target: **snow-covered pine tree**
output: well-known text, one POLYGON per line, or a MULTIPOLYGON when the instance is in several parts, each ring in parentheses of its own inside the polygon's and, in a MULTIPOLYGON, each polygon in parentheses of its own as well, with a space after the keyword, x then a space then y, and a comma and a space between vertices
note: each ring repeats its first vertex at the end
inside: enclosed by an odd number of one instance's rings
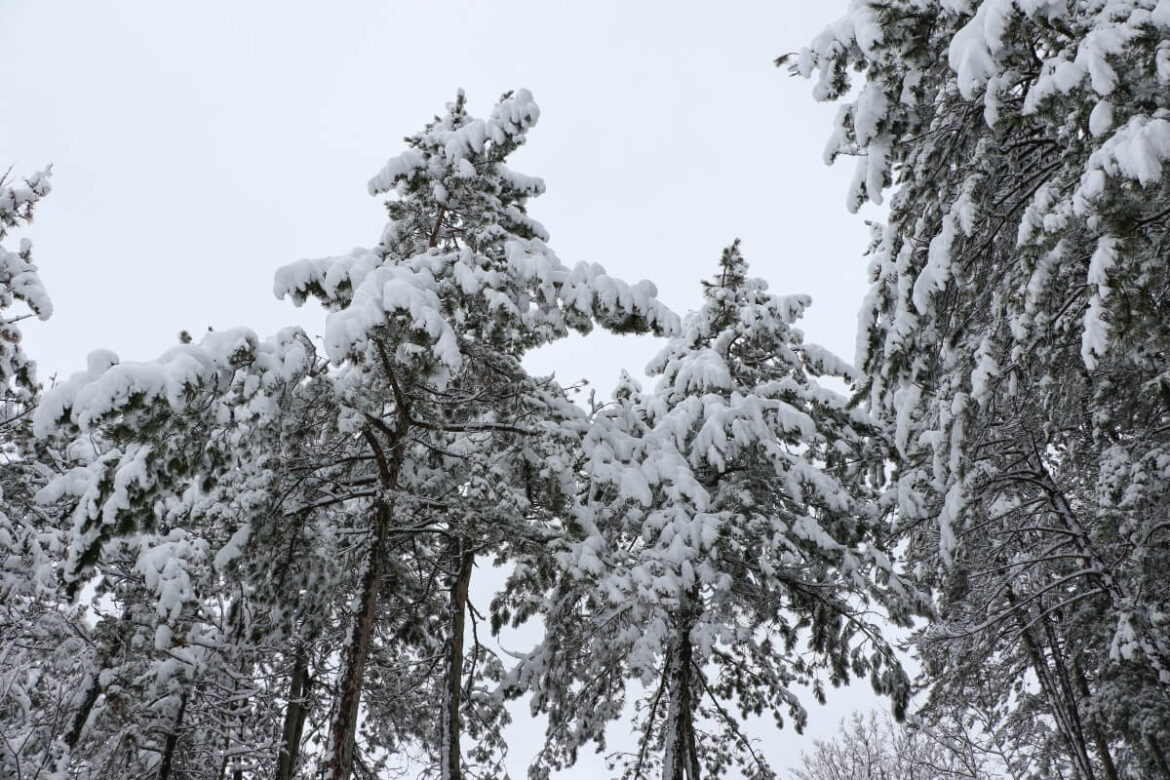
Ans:
MULTIPOLYGON (((9 403, 25 404, 38 391, 34 365, 21 348, 21 333, 18 322, 32 315, 44 320, 52 315, 52 305, 31 257, 32 244, 28 239, 22 239, 16 252, 0 246, 0 312, 4 313, 0 325, 0 381, 3 387, 5 406, 3 420, 8 421, 21 412, 22 407, 10 408, 9 403), (19 302, 27 311, 13 311, 12 307, 19 302)), ((30 221, 36 204, 50 192, 50 167, 25 179, 23 187, 10 180, 11 168, 0 177, 0 242, 6 238, 10 230, 30 221)))
MULTIPOLYGON (((264 342, 244 329, 210 333, 200 344, 182 343, 150 363, 120 363, 112 353, 99 351, 90 356, 89 367, 49 391, 38 408, 34 425, 39 435, 69 439, 68 466, 37 497, 42 506, 60 508, 70 520, 69 544, 60 568, 71 590, 88 598, 95 664, 72 715, 78 729, 72 768, 101 778, 145 773, 162 778, 189 764, 189 777, 219 777, 235 757, 251 751, 260 764, 271 738, 245 734, 244 715, 265 702, 248 680, 266 680, 256 666, 269 638, 250 619, 259 585, 232 576, 228 569, 253 528, 272 523, 286 529, 282 542, 294 536, 274 493, 294 504, 302 495, 275 482, 272 466, 280 452, 267 434, 271 428, 304 420, 294 413, 291 397, 317 363, 311 342, 297 330, 287 330, 264 342)), ((254 558, 281 557, 285 547, 258 549, 254 558)))
POLYGON ((32 498, 49 474, 52 451, 35 445, 28 420, 40 394, 32 360, 23 350, 20 322, 34 316, 47 320, 53 309, 31 254, 31 242, 23 238, 14 252, 2 244, 12 230, 32 220, 34 207, 50 192, 48 168, 19 183, 11 179, 11 169, 0 176, 0 776, 56 777, 73 742, 72 725, 66 717, 89 660, 86 631, 62 602, 57 583, 57 556, 61 540, 50 518, 36 507, 32 498))
POLYGON ((258 744, 249 734, 282 734, 268 752, 278 779, 311 772, 344 779, 355 768, 422 759, 442 778, 460 778, 468 760, 489 773, 497 772, 506 712, 490 690, 502 669, 478 636, 468 586, 475 560, 543 556, 565 497, 572 495, 581 413, 553 380, 530 377, 519 362, 525 350, 598 325, 620 332, 673 332, 678 319, 656 301, 652 284, 625 285, 594 265, 564 266, 547 247, 545 230, 525 213, 526 200, 544 190, 541 181, 508 170, 503 160, 520 145, 539 114, 529 92, 506 94, 486 121, 469 116, 461 95, 370 182, 373 194, 391 193, 390 220, 378 247, 327 260, 298 262, 277 272, 276 292, 301 302, 315 295, 329 308, 324 341, 331 367, 318 366, 304 334, 289 330, 265 342, 244 330, 210 334, 199 344, 182 344, 150 364, 122 364, 99 352, 85 371, 50 393, 37 419, 42 433, 72 433, 76 468, 42 493, 42 501, 68 501, 75 509, 70 577, 79 583, 98 577, 127 550, 139 551, 115 582, 130 589, 115 600, 147 605, 141 621, 153 636, 135 645, 157 672, 134 680, 163 679, 152 691, 170 725, 145 729, 166 739, 138 750, 156 756, 159 773, 177 755, 238 755, 258 744), (302 750, 305 721, 321 688, 336 691, 325 744, 302 750), (282 635, 287 640, 274 659, 262 661, 263 649, 282 635), (275 693, 259 689, 274 668, 282 687, 275 693), (273 704, 284 700, 283 725, 271 729, 273 704), (475 740, 467 755, 460 741, 464 730, 475 740))
POLYGON ((716 278, 704 284, 703 304, 651 365, 659 386, 646 396, 626 376, 611 405, 600 409, 586 440, 585 491, 571 517, 573 533, 560 555, 563 571, 545 616, 548 637, 508 679, 514 693, 533 691, 532 708, 550 716, 546 748, 529 774, 539 779, 575 761, 577 749, 593 740, 604 750, 604 727, 622 714, 627 682, 638 681, 646 692, 637 706, 638 751, 623 759, 624 777, 687 780, 723 775, 738 764, 745 777, 775 777, 740 726, 741 716, 769 714, 780 724, 787 713, 801 730, 808 716, 792 687, 806 683, 823 702, 826 681, 835 686, 867 674, 877 692, 890 695, 899 714, 906 705, 908 682, 873 610, 904 626, 919 603, 897 574, 884 548, 883 515, 871 498, 873 474, 864 467, 863 446, 881 446, 866 416, 816 379, 820 375, 851 379, 852 368, 823 349, 806 342, 793 324, 810 302, 805 296, 772 296, 762 280, 749 277, 737 243, 724 252, 716 278))
POLYGON ((1005 674, 991 689, 1004 712, 1038 692, 1058 738, 1064 773, 1081 778, 1170 777, 1170 547, 1164 515, 1170 496, 1170 329, 1167 262, 1170 135, 1170 4, 1161 0, 881 0, 853 0, 846 15, 792 61, 797 72, 817 77, 816 98, 845 101, 827 155, 859 158, 850 207, 894 189, 888 224, 873 246, 872 285, 858 351, 873 412, 894 427, 898 453, 897 494, 903 525, 939 594, 940 621, 921 638, 938 699, 961 702, 992 667, 1005 674), (850 95, 850 71, 864 74, 858 93, 850 95))
POLYGON ((500 750, 499 726, 506 714, 476 680, 499 673, 485 646, 473 637, 470 669, 464 669, 469 586, 473 567, 479 556, 500 559, 542 551, 566 492, 572 494, 573 443, 570 424, 582 415, 552 380, 530 377, 518 361, 527 350, 599 324, 617 332, 672 331, 677 319, 656 301, 652 284, 630 286, 606 276, 599 266, 565 267, 547 246, 545 229, 526 214, 526 200, 544 191, 542 181, 509 170, 504 160, 521 145, 540 114, 528 91, 505 94, 486 121, 469 116, 462 95, 422 131, 408 138, 408 151, 390 160, 370 184, 371 194, 390 193, 390 221, 377 248, 287 267, 278 274, 277 291, 299 301, 316 294, 330 310, 325 347, 338 366, 336 389, 347 425, 360 436, 378 465, 380 492, 371 523, 364 585, 342 671, 332 746, 333 778, 343 778, 348 771, 368 644, 375 618, 385 546, 409 540, 450 594, 447 613, 440 625, 428 627, 441 640, 446 658, 438 674, 438 771, 443 780, 462 777, 460 735, 465 723, 479 742, 478 763, 500 750))

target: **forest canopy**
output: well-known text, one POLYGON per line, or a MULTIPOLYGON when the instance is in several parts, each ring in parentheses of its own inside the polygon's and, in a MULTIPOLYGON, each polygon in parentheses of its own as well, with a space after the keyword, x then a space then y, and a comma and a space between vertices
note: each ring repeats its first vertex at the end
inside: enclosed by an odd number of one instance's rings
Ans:
POLYGON ((1170 779, 1170 273, 1165 245, 1170 235, 1170 2, 1163 0, 851 0, 840 19, 779 65, 812 82, 814 99, 840 104, 825 157, 857 162, 847 204, 887 207, 874 222, 855 363, 817 345, 798 328, 809 296, 773 293, 733 240, 713 263, 696 310, 678 317, 650 281, 626 282, 594 263, 561 261, 529 207, 546 183, 510 166, 542 115, 528 89, 505 92, 485 117, 472 115, 462 91, 374 174, 367 191, 385 204, 386 224, 372 246, 276 269, 276 296, 323 308, 321 340, 292 325, 262 337, 247 327, 188 334, 154 360, 128 361, 98 348, 81 371, 46 386, 22 344, 22 329, 54 312, 23 230, 50 193, 51 170, 0 178, 0 775, 24 778, 505 778, 509 722, 525 716, 545 735, 527 770, 534 780, 571 770, 583 749, 600 751, 615 778, 832 777, 845 766, 883 777, 1170 779), (534 349, 599 331, 659 338, 648 390, 620 365, 612 398, 587 398, 523 362, 534 349), (895 722, 855 719, 792 768, 769 765, 759 729, 806 727, 809 704, 858 679, 887 700, 895 722), (535 646, 503 650, 498 635, 524 625, 539 630, 535 646))

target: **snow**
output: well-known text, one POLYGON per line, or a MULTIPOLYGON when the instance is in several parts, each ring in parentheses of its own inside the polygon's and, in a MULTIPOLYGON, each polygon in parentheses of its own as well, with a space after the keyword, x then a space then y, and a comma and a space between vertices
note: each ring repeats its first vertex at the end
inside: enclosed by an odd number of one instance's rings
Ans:
POLYGON ((1106 134, 1113 125, 1113 107, 1111 102, 1107 100, 1099 100, 1089 115, 1089 129, 1091 134, 1095 137, 1100 137, 1106 134))
POLYGON ((870 83, 864 86, 853 105, 853 126, 855 138, 859 145, 866 146, 878 136, 880 126, 890 106, 889 100, 883 89, 877 84, 870 83))
POLYGON ((895 444, 900 454, 904 457, 908 454, 907 450, 913 421, 921 400, 921 389, 914 385, 898 388, 894 395, 893 403, 896 414, 895 427, 895 444))
POLYGON ((1086 368, 1091 371, 1096 368, 1098 359, 1105 354, 1108 344, 1109 325, 1105 317, 1106 309, 1105 301, 1109 294, 1108 279, 1108 271, 1116 264, 1120 242, 1115 237, 1105 236, 1098 241, 1097 247, 1090 261, 1087 282, 1095 287, 1083 320, 1081 355, 1086 368))
POLYGON ((701 351, 682 364, 674 366, 672 371, 666 375, 673 391, 682 395, 717 390, 730 389, 732 385, 730 372, 722 356, 713 350, 707 349, 701 351))
POLYGON ((23 219, 29 208, 51 192, 52 165, 28 177, 25 181, 25 186, 18 186, 3 180, 0 184, 0 232, 0 237, 3 237, 7 225, 23 219))
POLYGON ((216 554, 213 560, 213 566, 218 571, 223 571, 236 559, 243 555, 243 549, 251 535, 251 525, 245 522, 235 531, 228 541, 216 554))
POLYGON ((1126 44, 1137 35, 1137 30, 1128 25, 1124 26, 1106 23, 1088 32, 1077 48, 1075 63, 1084 69, 1088 75, 1092 89, 1099 95, 1103 97, 1110 95, 1116 89, 1118 81, 1117 73, 1108 62, 1109 57, 1121 55, 1126 49, 1126 44))
POLYGON ((1045 216, 1051 213, 1054 205, 1056 196, 1049 184, 1042 184, 1037 190, 1026 207, 1017 230, 1017 246, 1023 246, 1032 241, 1038 233, 1045 230, 1045 216))
POLYGON ((408 149, 389 160, 378 173, 368 182, 368 190, 370 195, 378 195, 390 191, 400 179, 408 177, 414 172, 424 167, 426 158, 416 149, 408 149))
POLYGON ((1159 84, 1163 85, 1170 84, 1170 42, 1164 42, 1158 46, 1155 56, 1156 73, 1159 84))
POLYGON ((1150 15, 1150 19, 1151 23, 1164 28, 1170 28, 1170 0, 1158 0, 1150 15))
POLYGON ((1014 10, 1012 0, 985 0, 978 7, 973 17, 953 36, 947 55, 948 63, 957 76, 957 85, 962 97, 973 101, 980 90, 997 70, 995 55, 1002 49, 1003 38, 1014 10))
POLYGON ((952 247, 958 232, 957 221, 953 212, 949 212, 943 217, 941 231, 931 239, 928 250, 927 262, 914 282, 912 302, 919 315, 927 313, 931 305, 931 296, 945 288, 950 279, 951 255, 952 247))
POLYGON ((1123 612, 1119 617, 1110 648, 1110 657, 1112 661, 1131 660, 1139 644, 1137 636, 1132 624, 1132 616, 1128 613, 1123 612))
POLYGON ((281 267, 275 272, 273 292, 278 299, 290 297, 296 305, 302 305, 312 291, 317 290, 327 299, 339 298, 343 287, 353 287, 381 263, 381 258, 369 249, 356 248, 346 255, 315 260, 301 260, 281 267))
POLYGON ((955 532, 955 525, 961 518, 965 502, 963 494, 963 487, 961 482, 955 482, 947 492, 942 510, 939 514, 937 520, 940 534, 939 543, 939 553, 944 565, 949 566, 953 564, 953 556, 958 544, 955 532))
MULTIPOLYGON (((22 239, 19 252, 11 252, 0 246, 0 286, 7 288, 15 299, 24 302, 40 320, 46 320, 52 315, 53 307, 51 300, 38 274, 38 267, 30 261, 31 243, 26 239, 22 239)), ((0 198, 5 193, 0 192, 0 198)))
POLYGON ((153 540, 148 537, 142 540, 139 555, 135 564, 136 571, 143 576, 146 587, 156 596, 155 609, 158 616, 171 624, 178 620, 184 605, 196 599, 195 589, 188 567, 201 564, 207 552, 207 542, 201 539, 191 538, 183 529, 174 529, 161 539, 153 540))
POLYGON ((1111 177, 1122 177, 1136 181, 1143 186, 1152 186, 1161 180, 1164 162, 1170 159, 1170 120, 1137 115, 1132 117, 1108 139, 1090 156, 1087 169, 1078 194, 1085 200, 1091 200, 1100 192, 1088 176, 1098 170, 1111 177))
POLYGON ((820 77, 814 88, 814 97, 818 100, 828 99, 831 76, 830 62, 832 53, 849 47, 854 44, 867 56, 878 56, 878 46, 883 40, 883 33, 873 0, 852 0, 847 13, 829 26, 806 48, 801 51, 797 63, 797 69, 805 78, 809 77, 817 64, 821 65, 820 77))
POLYGON ((462 364, 462 357, 454 330, 444 316, 435 279, 426 268, 417 271, 404 266, 383 266, 367 274, 354 290, 350 304, 343 309, 332 313, 327 318, 324 340, 326 353, 332 361, 341 362, 363 346, 370 330, 386 324, 388 320, 402 319, 407 329, 413 332, 433 349, 436 359, 451 372, 457 372, 462 364))
POLYGON ((67 418, 82 430, 90 430, 123 407, 135 404, 148 405, 157 400, 163 400, 175 411, 183 410, 190 399, 190 391, 196 388, 222 389, 230 383, 238 366, 255 355, 259 342, 254 333, 247 328, 236 328, 207 334, 199 345, 183 344, 173 347, 154 361, 143 363, 132 362, 116 363, 117 357, 108 351, 101 351, 90 356, 88 368, 47 391, 34 416, 34 431, 38 437, 47 437, 61 420, 67 418))
POLYGON ((498 142, 502 142, 501 132, 508 138, 520 136, 533 126, 539 118, 540 112, 531 92, 527 89, 521 88, 499 102, 493 110, 490 123, 488 124, 489 134, 498 142))
POLYGON ((971 396, 980 406, 984 406, 987 402, 990 390, 989 383, 991 379, 999 374, 999 370, 994 355, 989 336, 984 336, 975 352, 975 360, 976 364, 971 374, 971 396))

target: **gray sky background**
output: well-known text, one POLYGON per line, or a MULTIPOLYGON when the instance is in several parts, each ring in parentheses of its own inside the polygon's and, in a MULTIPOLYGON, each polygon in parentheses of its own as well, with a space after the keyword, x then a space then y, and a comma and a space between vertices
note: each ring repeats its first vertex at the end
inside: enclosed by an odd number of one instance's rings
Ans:
MULTIPOLYGON (((582 2, 499 0, 285 2, 0 0, 0 170, 14 162, 17 175, 54 163, 53 194, 40 205, 30 238, 57 312, 50 321, 25 326, 27 350, 37 359, 43 379, 82 368, 89 350, 110 347, 125 359, 148 359, 172 345, 179 331, 247 325, 263 335, 294 322, 319 335, 325 318, 315 306, 299 311, 272 296, 272 273, 280 264, 375 244, 386 216, 380 201, 366 195, 366 180, 463 86, 473 113, 483 115, 508 88, 528 87, 542 108, 542 117, 512 167, 545 179, 549 192, 530 207, 552 234, 551 246, 566 263, 599 262, 614 276, 655 281, 664 301, 682 313, 699 303, 699 280, 713 272, 722 247, 738 236, 753 270, 779 292, 809 292, 815 303, 803 326, 808 337, 852 360, 858 308, 865 286, 867 229, 843 208, 852 165, 823 166, 822 153, 836 108, 813 103, 810 83, 790 78, 771 64, 776 55, 799 48, 844 10, 844 0, 582 2)), ((555 346, 531 358, 531 367, 569 381, 585 376, 607 393, 620 367, 638 373, 657 348, 654 340, 599 336, 555 346)), ((811 709, 810 735, 828 734, 853 707, 870 705, 864 682, 811 709)), ((760 733, 777 767, 790 766, 806 741, 789 730, 760 733)), ((513 746, 513 771, 520 775, 529 751, 513 746)), ((604 777, 595 764, 565 777, 604 777)))

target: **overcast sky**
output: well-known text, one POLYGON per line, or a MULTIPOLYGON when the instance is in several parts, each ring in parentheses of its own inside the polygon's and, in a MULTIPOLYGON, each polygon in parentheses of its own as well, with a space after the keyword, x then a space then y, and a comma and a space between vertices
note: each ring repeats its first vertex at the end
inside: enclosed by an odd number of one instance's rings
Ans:
MULTIPOLYGON (((803 326, 809 338, 853 359, 857 311, 866 284, 865 221, 843 208, 851 166, 824 167, 822 153, 836 108, 813 103, 810 86, 771 65, 776 56, 799 48, 843 10, 844 0, 574 2, 346 0, 330 3, 200 0, 196 2, 0 0, 0 166, 24 175, 52 162, 54 193, 40 205, 30 237, 56 310, 51 321, 26 326, 27 348, 44 378, 80 369, 92 348, 112 348, 125 359, 149 359, 175 342, 178 331, 247 324, 263 335, 294 321, 320 335, 324 318, 314 306, 299 312, 271 295, 273 270, 284 263, 376 244, 386 214, 380 201, 366 195, 367 179, 462 87, 474 114, 485 114, 502 91, 531 88, 543 115, 511 167, 544 178, 549 191, 529 209, 552 233, 551 245, 565 263, 600 262, 614 276, 655 281, 665 302, 681 313, 698 305, 700 279, 712 273, 722 247, 738 236, 753 270, 779 292, 809 292, 815 303, 803 326)), ((620 367, 638 373, 657 348, 652 339, 599 337, 558 346, 532 358, 532 367, 569 381, 585 376, 606 392, 620 367)), ((811 707, 813 734, 829 733, 859 699, 856 690, 811 707)), ((769 736, 768 752, 779 766, 788 766, 805 741, 787 731, 769 736)), ((527 758, 514 746, 515 768, 527 758)))

